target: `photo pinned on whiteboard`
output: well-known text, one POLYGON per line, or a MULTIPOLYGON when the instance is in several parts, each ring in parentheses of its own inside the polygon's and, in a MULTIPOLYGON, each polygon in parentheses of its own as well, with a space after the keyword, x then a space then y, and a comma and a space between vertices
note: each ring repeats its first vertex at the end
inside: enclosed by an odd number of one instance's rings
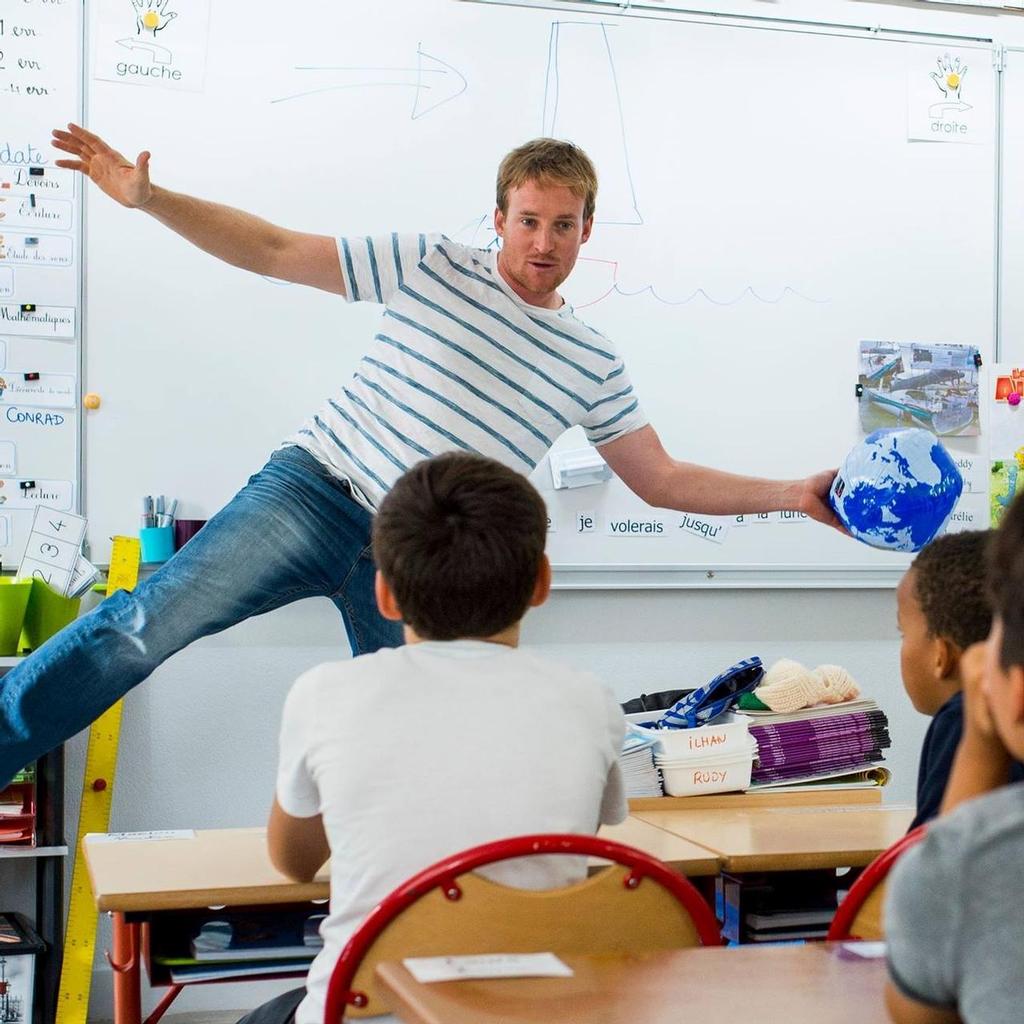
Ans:
POLYGON ((930 430, 938 436, 972 436, 980 433, 979 406, 979 381, 980 353, 975 345, 861 340, 859 348, 859 370, 857 392, 862 430, 867 434, 879 429, 910 427, 919 427, 930 430))

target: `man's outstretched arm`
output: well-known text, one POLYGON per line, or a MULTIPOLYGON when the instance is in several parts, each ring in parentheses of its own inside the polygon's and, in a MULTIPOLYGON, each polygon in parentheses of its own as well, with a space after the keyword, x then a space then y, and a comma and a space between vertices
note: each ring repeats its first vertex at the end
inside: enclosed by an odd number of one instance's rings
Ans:
POLYGON ((815 520, 842 529, 827 501, 828 492, 835 474, 833 469, 798 480, 774 480, 743 476, 673 459, 665 450, 656 431, 649 425, 599 447, 600 453, 610 467, 629 488, 651 506, 712 515, 740 514, 781 510, 802 511, 815 520))
POLYGON ((345 295, 345 288, 334 238, 284 229, 241 210, 163 189, 151 183, 149 175, 150 152, 144 150, 133 163, 94 134, 71 123, 66 131, 54 128, 52 145, 74 158, 55 161, 59 167, 80 171, 106 194, 124 207, 141 209, 201 249, 230 264, 252 272, 345 295))

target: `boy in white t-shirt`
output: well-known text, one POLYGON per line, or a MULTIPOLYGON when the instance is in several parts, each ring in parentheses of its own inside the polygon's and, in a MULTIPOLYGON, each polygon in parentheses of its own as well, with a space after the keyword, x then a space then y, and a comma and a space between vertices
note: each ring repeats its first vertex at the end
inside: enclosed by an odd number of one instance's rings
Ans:
MULTIPOLYGON (((550 588, 550 566, 545 555, 546 508, 527 479, 497 462, 472 454, 450 453, 420 463, 400 478, 381 505, 373 527, 377 603, 384 617, 404 622, 406 646, 316 667, 298 679, 284 703, 276 794, 267 832, 271 858, 280 871, 297 880, 309 881, 330 856, 332 906, 322 929, 324 949, 314 962, 305 986, 263 1005, 245 1017, 243 1024, 322 1024, 327 981, 341 949, 368 912, 400 883, 442 857, 493 839, 538 832, 594 833, 600 824, 621 822, 628 813, 617 759, 625 730, 621 709, 596 678, 517 649, 521 620, 527 609, 545 601, 550 588)), ((555 888, 583 878, 586 864, 574 857, 520 859, 488 870, 488 877, 522 888, 555 888)))

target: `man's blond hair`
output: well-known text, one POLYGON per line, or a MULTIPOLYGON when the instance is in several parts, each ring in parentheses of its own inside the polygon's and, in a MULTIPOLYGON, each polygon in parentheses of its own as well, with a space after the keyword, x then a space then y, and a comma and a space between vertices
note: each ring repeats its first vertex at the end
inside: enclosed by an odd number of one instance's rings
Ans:
POLYGON ((548 138, 537 138, 518 147, 506 155, 499 166, 496 187, 496 204, 503 214, 507 215, 509 191, 532 181, 542 185, 561 185, 569 188, 573 194, 584 201, 583 220, 588 220, 593 216, 596 204, 597 177, 594 165, 584 151, 570 142, 548 138))

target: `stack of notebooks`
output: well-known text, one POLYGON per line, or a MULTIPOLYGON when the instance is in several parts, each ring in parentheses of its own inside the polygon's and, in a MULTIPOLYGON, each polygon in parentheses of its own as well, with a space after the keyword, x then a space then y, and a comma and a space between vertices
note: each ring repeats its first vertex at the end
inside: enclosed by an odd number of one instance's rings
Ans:
POLYGON ((619 760, 627 798, 658 797, 664 796, 661 775, 654 762, 656 739, 631 728, 627 728, 619 760))
POLYGON ((769 711, 743 711, 751 719, 750 732, 758 743, 758 763, 752 773, 752 788, 840 785, 876 786, 885 784, 889 777, 888 769, 882 766, 883 750, 891 745, 887 717, 872 699, 858 698, 841 704, 816 706, 789 713, 777 713, 769 711))
POLYGON ((34 846, 36 839, 36 802, 35 769, 34 765, 16 774, 12 782, 7 788, 0 790, 0 845, 25 846, 34 846))
POLYGON ((154 957, 155 961, 169 968, 172 982, 227 980, 252 976, 304 973, 324 945, 318 929, 325 915, 300 911, 289 913, 265 914, 252 912, 225 920, 209 920, 203 923, 190 942, 190 956, 161 954, 154 957))

